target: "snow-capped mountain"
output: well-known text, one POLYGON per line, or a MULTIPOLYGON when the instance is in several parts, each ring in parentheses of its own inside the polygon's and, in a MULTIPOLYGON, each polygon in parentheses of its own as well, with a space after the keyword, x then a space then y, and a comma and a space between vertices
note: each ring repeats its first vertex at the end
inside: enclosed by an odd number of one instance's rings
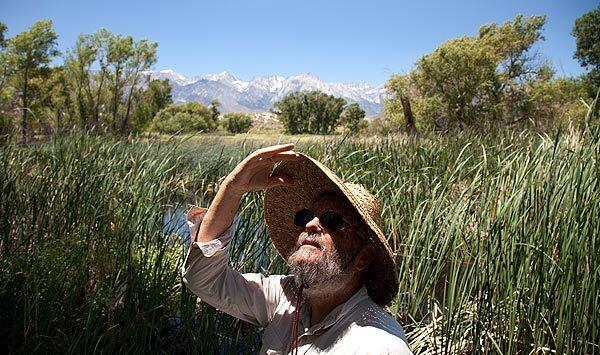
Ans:
POLYGON ((161 80, 164 79, 168 79, 174 87, 174 84, 181 86, 189 84, 195 81, 193 79, 189 79, 178 73, 172 70, 164 70, 160 71, 146 72, 152 74, 152 79, 157 79, 161 80))
POLYGON ((345 99, 350 103, 358 103, 366 112, 368 117, 380 114, 385 94, 384 86, 371 86, 366 83, 353 83, 349 84, 335 83, 326 83, 311 73, 291 77, 275 76, 257 76, 248 81, 242 80, 225 71, 217 74, 208 74, 203 77, 196 77, 188 78, 172 70, 165 70, 149 73, 153 79, 168 79, 173 87, 172 95, 175 102, 183 102, 198 101, 208 105, 213 99, 217 99, 221 104, 221 112, 261 112, 268 111, 275 102, 291 92, 317 90, 345 99))

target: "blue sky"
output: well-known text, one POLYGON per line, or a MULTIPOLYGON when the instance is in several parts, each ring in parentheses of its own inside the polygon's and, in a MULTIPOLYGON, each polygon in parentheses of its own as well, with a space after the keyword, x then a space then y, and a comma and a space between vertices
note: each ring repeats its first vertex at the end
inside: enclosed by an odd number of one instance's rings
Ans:
POLYGON ((295 75, 310 72, 329 82, 365 82, 382 85, 392 73, 406 73, 419 57, 430 52, 449 38, 475 34, 480 25, 492 22, 500 23, 513 19, 518 12, 527 15, 544 14, 548 16, 544 32, 546 39, 539 48, 561 76, 573 76, 584 72, 572 57, 576 41, 570 34, 576 18, 598 6, 598 1, 567 0, 563 1, 441 1, 437 0, 397 1, 305 0, 301 1, 273 0, 238 1, 133 1, 123 0, 87 1, 58 0, 54 1, 0 0, 0 21, 7 24, 10 36, 26 29, 38 19, 50 18, 59 36, 59 48, 62 52, 71 47, 80 33, 92 33, 103 27, 115 33, 130 35, 137 39, 144 37, 159 43, 157 69, 173 69, 187 76, 200 75, 226 70, 239 78, 247 80, 256 75, 295 75))

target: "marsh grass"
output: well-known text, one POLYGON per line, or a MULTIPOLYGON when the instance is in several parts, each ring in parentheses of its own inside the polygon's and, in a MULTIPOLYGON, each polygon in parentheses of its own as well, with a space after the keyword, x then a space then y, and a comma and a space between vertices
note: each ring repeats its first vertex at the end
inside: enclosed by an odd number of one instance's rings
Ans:
MULTIPOLYGON (((364 184, 381 199, 386 234, 397 255, 401 289, 391 308, 406 330, 412 349, 417 353, 600 353, 600 168, 598 161, 600 146, 597 136, 559 135, 552 137, 507 132, 493 138, 468 135, 421 138, 418 142, 405 137, 354 139, 304 139, 297 143, 300 149, 323 161, 346 180, 364 184)), ((180 270, 187 247, 175 236, 165 236, 162 229, 163 214, 173 208, 186 208, 191 204, 208 206, 222 178, 250 151, 286 138, 234 139, 227 137, 195 137, 182 141, 124 141, 77 135, 26 148, 9 143, 0 148, 2 195, 0 199, 0 347, 10 352, 37 353, 141 352, 234 353, 256 351, 261 343, 257 330, 198 301, 181 283, 180 270)), ((232 265, 243 272, 284 273, 288 270, 272 248, 263 222, 261 193, 245 195, 231 249, 232 265)))

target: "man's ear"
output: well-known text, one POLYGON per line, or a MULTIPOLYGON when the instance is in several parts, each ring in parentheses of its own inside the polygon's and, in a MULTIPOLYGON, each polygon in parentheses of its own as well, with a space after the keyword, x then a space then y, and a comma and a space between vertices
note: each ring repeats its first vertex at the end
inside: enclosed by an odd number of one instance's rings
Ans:
POLYGON ((354 266, 357 271, 362 271, 367 270, 370 264, 374 257, 375 253, 375 248, 371 245, 366 245, 359 253, 359 254, 355 260, 355 264, 354 266))

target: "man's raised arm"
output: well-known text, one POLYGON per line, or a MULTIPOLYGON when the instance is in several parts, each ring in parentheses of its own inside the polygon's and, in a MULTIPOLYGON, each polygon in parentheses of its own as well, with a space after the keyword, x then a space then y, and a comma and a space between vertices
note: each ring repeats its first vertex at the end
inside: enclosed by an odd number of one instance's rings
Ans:
POLYGON ((292 151, 294 144, 284 144, 263 148, 254 152, 244 159, 224 180, 204 217, 195 242, 209 242, 223 233, 232 224, 243 194, 250 191, 256 191, 291 182, 287 176, 270 176, 271 169, 275 163, 286 160, 298 160, 297 154, 292 151))
POLYGON ((242 196, 245 192, 259 190, 291 182, 287 176, 269 176, 273 165, 279 161, 299 159, 292 150, 292 143, 264 148, 254 152, 245 159, 227 176, 206 213, 202 211, 192 210, 188 216, 191 220, 192 244, 183 267, 182 275, 187 287, 204 301, 221 310, 240 319, 265 327, 274 313, 282 293, 281 276, 266 277, 260 273, 242 274, 228 266, 228 248, 231 229, 227 231, 232 224, 242 196), (194 236, 198 222, 201 226, 196 236, 194 236))

